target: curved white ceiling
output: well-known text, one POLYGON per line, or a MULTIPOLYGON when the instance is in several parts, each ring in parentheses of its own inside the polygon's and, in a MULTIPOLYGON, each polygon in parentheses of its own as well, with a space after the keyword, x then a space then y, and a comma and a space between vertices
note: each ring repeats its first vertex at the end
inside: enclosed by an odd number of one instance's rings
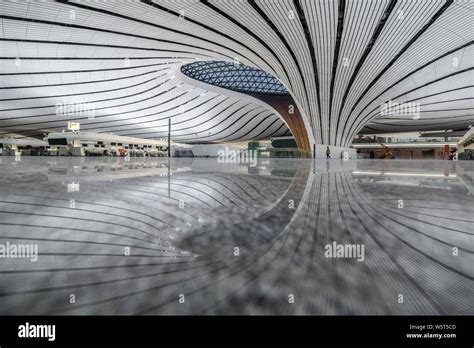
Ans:
POLYGON ((473 123, 473 3, 469 1, 328 0, 324 1, 285 0, 259 1, 104 1, 0 2, 1 36, 0 137, 13 135, 37 136, 43 132, 62 129, 68 119, 80 120, 82 129, 148 138, 158 138, 166 136, 168 118, 172 117, 174 141, 190 142, 248 140, 288 134, 288 128, 273 110, 237 97, 223 95, 181 81, 174 73, 181 65, 200 60, 234 60, 266 71, 279 78, 297 101, 315 142, 347 146, 358 132, 442 129, 464 127, 473 123), (380 105, 388 101, 420 103, 420 119, 387 119, 380 115, 380 105), (56 114, 56 103, 90 103, 95 109, 95 118, 56 114))

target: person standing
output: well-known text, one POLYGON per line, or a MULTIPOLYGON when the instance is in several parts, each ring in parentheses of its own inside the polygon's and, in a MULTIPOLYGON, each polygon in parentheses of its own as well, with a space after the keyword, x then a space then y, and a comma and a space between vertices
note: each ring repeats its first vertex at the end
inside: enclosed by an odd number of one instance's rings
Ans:
POLYGON ((329 146, 327 146, 326 153, 327 159, 330 159, 330 150, 329 146))

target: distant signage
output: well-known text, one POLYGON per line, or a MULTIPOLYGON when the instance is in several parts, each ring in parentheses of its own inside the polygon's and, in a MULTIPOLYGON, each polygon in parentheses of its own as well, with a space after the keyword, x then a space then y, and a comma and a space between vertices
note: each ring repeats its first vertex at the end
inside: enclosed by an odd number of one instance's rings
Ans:
POLYGON ((68 129, 74 131, 80 130, 80 124, 78 122, 74 122, 70 121, 68 123, 68 129))
POLYGON ((67 186, 67 192, 79 192, 80 188, 80 184, 78 183, 68 183, 67 186))

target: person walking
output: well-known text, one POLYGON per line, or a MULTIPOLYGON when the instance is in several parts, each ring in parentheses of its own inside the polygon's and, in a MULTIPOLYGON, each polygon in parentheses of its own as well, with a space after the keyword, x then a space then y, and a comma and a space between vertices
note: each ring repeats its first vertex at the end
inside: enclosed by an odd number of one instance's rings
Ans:
POLYGON ((327 146, 326 153, 327 159, 330 159, 330 150, 329 146, 327 146))

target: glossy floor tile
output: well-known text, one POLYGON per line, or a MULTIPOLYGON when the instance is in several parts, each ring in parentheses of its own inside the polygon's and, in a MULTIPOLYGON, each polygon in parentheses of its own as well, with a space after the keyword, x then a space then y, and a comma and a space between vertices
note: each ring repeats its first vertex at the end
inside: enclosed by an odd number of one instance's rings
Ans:
POLYGON ((426 161, 341 160, 261 159, 255 167, 245 164, 220 164, 214 159, 161 159, 75 158, 36 157, 0 157, 0 246, 37 246, 37 261, 24 257, 0 257, 0 314, 330 314, 474 314, 474 185, 474 164, 470 162, 426 161))

